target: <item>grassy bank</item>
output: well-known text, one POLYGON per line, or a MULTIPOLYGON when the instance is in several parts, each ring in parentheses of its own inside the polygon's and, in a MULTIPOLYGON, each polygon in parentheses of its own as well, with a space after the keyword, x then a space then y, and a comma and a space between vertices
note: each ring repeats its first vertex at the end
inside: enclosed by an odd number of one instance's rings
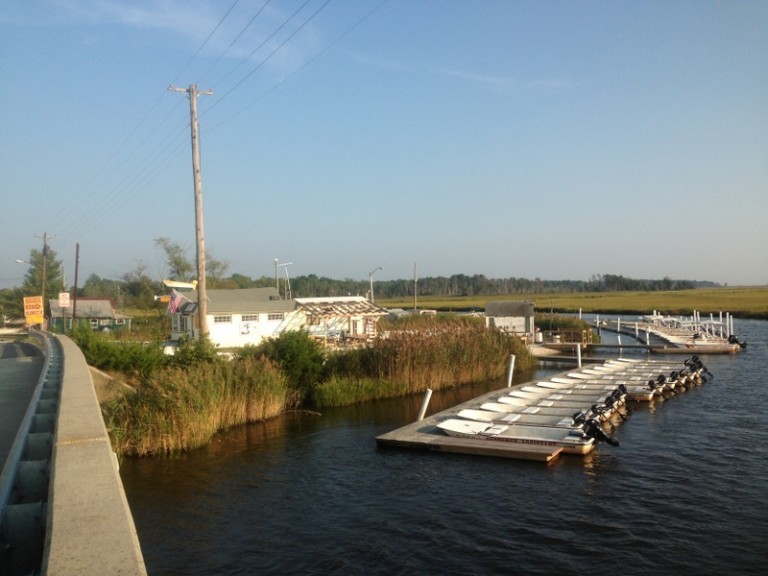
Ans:
POLYGON ((282 372, 266 362, 254 358, 227 362, 207 362, 184 368, 173 366, 160 369, 136 387, 136 391, 113 400, 104 406, 105 419, 114 449, 118 454, 140 456, 169 454, 193 449, 205 445, 220 430, 277 416, 284 410, 289 389, 282 372))
POLYGON ((286 409, 340 406, 498 378, 506 372, 510 354, 516 354, 516 370, 531 370, 536 364, 519 339, 488 329, 478 319, 449 316, 438 318, 410 319, 390 330, 369 347, 327 352, 304 332, 288 332, 258 347, 242 349, 234 360, 222 360, 204 344, 192 343, 183 347, 175 357, 158 358, 152 347, 112 342, 99 335, 84 334, 82 347, 89 364, 113 371, 118 367, 136 390, 103 405, 105 418, 115 451, 122 455, 140 456, 173 454, 203 446, 220 430, 277 416, 286 409))
MULTIPOLYGON (((610 314, 645 314, 657 310, 670 315, 688 315, 695 309, 703 314, 729 312, 739 318, 768 319, 768 286, 753 287, 733 287, 672 291, 636 292, 565 293, 555 294, 523 294, 487 297, 483 296, 441 297, 418 296, 418 306, 423 309, 454 310, 476 307, 482 309, 489 300, 527 300, 533 302, 539 312, 552 309, 556 312, 576 312, 610 314)), ((387 307, 413 308, 413 299, 386 300, 377 299, 377 304, 387 307)))

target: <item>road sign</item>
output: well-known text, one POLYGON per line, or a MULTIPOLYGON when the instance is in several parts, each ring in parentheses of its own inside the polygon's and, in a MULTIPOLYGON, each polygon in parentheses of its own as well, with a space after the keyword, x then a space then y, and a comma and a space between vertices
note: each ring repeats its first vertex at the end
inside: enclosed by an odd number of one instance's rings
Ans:
POLYGON ((23 297, 24 305, 26 323, 29 325, 42 324, 44 320, 43 301, 42 296, 23 297))

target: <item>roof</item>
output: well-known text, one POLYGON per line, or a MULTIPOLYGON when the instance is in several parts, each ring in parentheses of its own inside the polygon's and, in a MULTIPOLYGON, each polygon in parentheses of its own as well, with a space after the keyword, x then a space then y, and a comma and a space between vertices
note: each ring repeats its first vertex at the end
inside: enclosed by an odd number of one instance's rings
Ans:
POLYGON ((377 306, 362 296, 350 296, 347 297, 296 298, 296 301, 298 309, 310 317, 317 318, 346 317, 360 317, 383 316, 389 313, 385 310, 377 306))
POLYGON ((532 317, 534 314, 534 303, 526 301, 492 301, 486 303, 485 310, 486 316, 495 317, 532 317))
MULTIPOLYGON (((294 300, 281 300, 276 288, 248 288, 246 289, 225 289, 207 290, 207 315, 222 314, 253 314, 267 312, 288 312, 294 309, 295 305, 294 300)), ((197 302, 198 294, 195 290, 180 292, 184 297, 193 302, 197 302)))
MULTIPOLYGON (((71 315, 75 309, 78 318, 114 318, 119 317, 115 313, 111 300, 107 299, 95 299, 77 298, 76 304, 74 298, 70 302, 70 306, 64 310, 67 315, 71 315)), ((52 317, 59 318, 63 316, 62 311, 58 303, 58 299, 50 299, 49 304, 52 317)))

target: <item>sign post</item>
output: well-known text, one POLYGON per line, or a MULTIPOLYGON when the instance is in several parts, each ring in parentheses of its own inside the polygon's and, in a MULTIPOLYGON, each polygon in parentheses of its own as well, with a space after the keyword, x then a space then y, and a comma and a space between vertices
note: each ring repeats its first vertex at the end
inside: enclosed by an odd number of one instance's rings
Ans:
POLYGON ((67 292, 60 292, 58 296, 58 305, 62 312, 62 333, 66 335, 66 326, 67 310, 70 305, 70 294, 67 292))

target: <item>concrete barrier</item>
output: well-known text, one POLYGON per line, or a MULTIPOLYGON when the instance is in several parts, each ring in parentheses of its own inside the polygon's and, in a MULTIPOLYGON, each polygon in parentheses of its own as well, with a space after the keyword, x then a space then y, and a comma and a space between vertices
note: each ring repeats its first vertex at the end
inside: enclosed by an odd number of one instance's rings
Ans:
POLYGON ((88 366, 80 349, 67 336, 59 336, 64 358, 63 378, 57 422, 53 445, 44 555, 42 573, 49 576, 70 575, 86 576, 133 575, 142 576, 147 574, 133 520, 119 474, 116 456, 113 452, 96 395, 88 366))

